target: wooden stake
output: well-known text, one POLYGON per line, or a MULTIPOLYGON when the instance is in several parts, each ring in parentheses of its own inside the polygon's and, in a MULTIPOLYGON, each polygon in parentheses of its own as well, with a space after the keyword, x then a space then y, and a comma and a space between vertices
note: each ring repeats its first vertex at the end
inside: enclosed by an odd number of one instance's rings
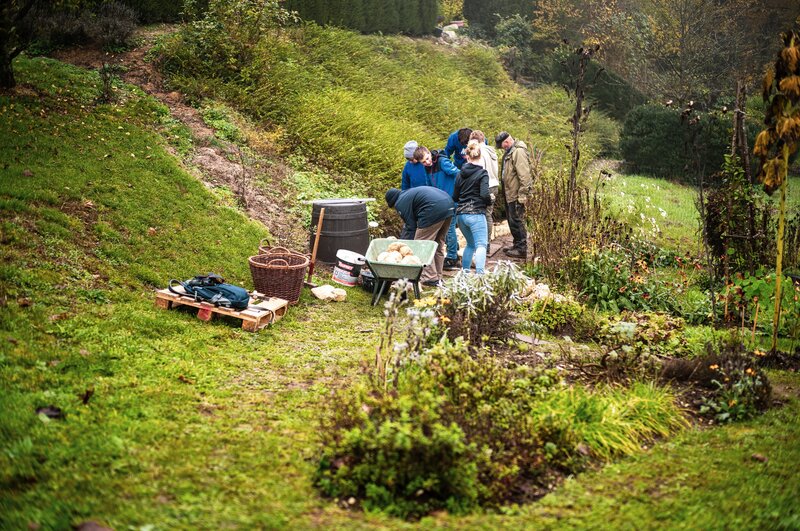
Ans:
POLYGON ((758 318, 759 310, 759 306, 760 302, 756 301, 756 305, 755 314, 752 331, 751 337, 751 341, 753 341, 754 343, 755 338, 755 334, 758 318))
POLYGON ((728 317, 728 310, 729 296, 730 284, 726 284, 725 300, 724 309, 724 316, 723 321, 727 323, 728 317))
POLYGON ((310 262, 309 267, 307 282, 310 285, 313 273, 318 246, 322 228, 325 210, 323 206, 320 210, 317 228, 310 262))

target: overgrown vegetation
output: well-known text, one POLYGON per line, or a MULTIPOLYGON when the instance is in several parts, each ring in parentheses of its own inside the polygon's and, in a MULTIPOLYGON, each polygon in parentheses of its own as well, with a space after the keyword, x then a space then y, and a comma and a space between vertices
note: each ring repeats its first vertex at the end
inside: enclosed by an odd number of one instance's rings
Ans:
MULTIPOLYGON (((223 99, 268 127, 287 152, 299 154, 351 180, 363 182, 371 196, 382 197, 386 189, 397 184, 403 161, 400 148, 410 137, 431 148, 444 146, 448 134, 462 125, 482 128, 490 136, 504 129, 539 149, 552 148, 551 164, 556 164, 567 131, 561 120, 569 104, 560 92, 550 87, 529 91, 519 89, 509 80, 493 51, 478 45, 470 45, 448 54, 432 43, 395 37, 374 36, 364 37, 346 31, 309 24, 280 30, 273 27, 258 34, 258 40, 248 41, 239 36, 247 31, 233 20, 210 17, 190 25, 160 46, 158 62, 174 87, 197 99, 210 96, 223 99), (421 70, 437 77, 434 84, 421 70)), ((584 149, 588 158, 597 151, 600 138, 615 129, 608 119, 597 113, 588 124, 584 149)))
MULTIPOLYGON (((482 295, 476 290, 467 288, 460 301, 444 297, 432 306, 424 300, 408 310, 412 325, 402 329, 399 309, 404 305, 401 284, 386 305, 386 323, 376 366, 360 391, 347 390, 336 395, 322 426, 323 454, 315 481, 325 494, 342 499, 355 498, 366 510, 381 509, 396 516, 418 518, 441 508, 457 514, 479 507, 497 507, 510 501, 521 502, 539 497, 562 475, 580 471, 589 455, 604 459, 638 452, 640 441, 665 436, 685 425, 668 392, 643 383, 627 389, 611 388, 591 392, 563 385, 556 370, 509 365, 489 350, 467 348, 461 337, 451 340, 447 336, 452 316, 469 307, 465 300, 482 295)), ((486 274, 489 298, 513 301, 521 286, 513 277, 514 266, 507 263, 486 274)), ((449 281, 440 294, 455 297, 464 275, 449 281)), ((481 323, 487 310, 475 299, 472 317, 481 323)), ((489 343, 500 339, 487 327, 479 341, 489 343)))

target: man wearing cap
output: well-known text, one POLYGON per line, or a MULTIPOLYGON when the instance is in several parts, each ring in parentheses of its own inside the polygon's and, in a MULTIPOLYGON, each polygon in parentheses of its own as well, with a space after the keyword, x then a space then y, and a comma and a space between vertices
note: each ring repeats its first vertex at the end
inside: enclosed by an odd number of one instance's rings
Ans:
POLYGON ((527 258, 527 232, 525 226, 525 208, 529 195, 532 190, 532 182, 529 153, 526 144, 520 140, 515 140, 508 132, 504 131, 496 136, 496 147, 504 150, 501 166, 501 179, 509 228, 513 238, 513 246, 504 250, 507 256, 515 258, 527 258))
POLYGON ((407 229, 413 233, 413 240, 428 240, 437 242, 437 248, 433 264, 424 268, 421 275, 422 284, 429 286, 435 286, 441 280, 445 256, 445 240, 455 209, 455 203, 447 192, 431 186, 421 186, 402 191, 395 188, 389 189, 384 196, 388 206, 397 210, 404 222, 407 229))

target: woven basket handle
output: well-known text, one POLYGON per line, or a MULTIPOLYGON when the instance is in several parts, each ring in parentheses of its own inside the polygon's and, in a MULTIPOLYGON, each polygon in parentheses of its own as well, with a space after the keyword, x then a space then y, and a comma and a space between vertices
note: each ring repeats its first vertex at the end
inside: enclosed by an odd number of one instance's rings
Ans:
POLYGON ((259 247, 269 248, 270 247, 270 243, 269 238, 262 238, 259 243, 259 247))
POLYGON ((268 262, 268 265, 272 266, 275 265, 279 266, 288 267, 289 265, 287 261, 281 258, 275 258, 277 259, 273 259, 268 262))
POLYGON ((267 254, 271 254, 273 253, 280 254, 292 254, 292 251, 288 250, 287 248, 278 246, 279 247, 273 247, 269 249, 268 248, 267 254))

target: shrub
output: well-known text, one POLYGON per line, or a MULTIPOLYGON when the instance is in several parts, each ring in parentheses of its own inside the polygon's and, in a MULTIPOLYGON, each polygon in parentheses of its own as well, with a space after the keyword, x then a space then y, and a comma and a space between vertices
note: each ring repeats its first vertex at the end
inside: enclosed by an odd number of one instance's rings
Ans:
POLYGON ((458 514, 478 506, 497 506, 506 500, 525 500, 524 492, 535 493, 543 489, 552 471, 574 472, 582 466, 585 457, 576 450, 579 442, 567 419, 550 415, 534 416, 536 401, 559 383, 554 372, 521 367, 505 367, 500 360, 483 351, 471 355, 465 344, 444 339, 431 347, 419 361, 406 366, 396 390, 346 391, 338 395, 322 426, 323 454, 314 482, 325 494, 341 498, 356 497, 366 509, 378 508, 400 517, 418 517, 443 508, 458 514))
POLYGON ((524 315, 528 321, 537 325, 541 326, 549 332, 555 334, 566 334, 572 336, 585 309, 581 304, 573 300, 563 297, 549 297, 533 301, 524 315))
POLYGON ((36 7, 32 13, 33 25, 33 37, 32 50, 45 52, 61 46, 67 46, 85 42, 87 38, 84 21, 82 17, 77 11, 64 9, 53 10, 36 7))
POLYGON ((667 286, 651 276, 647 261, 643 258, 635 260, 620 252, 617 246, 617 250, 591 251, 584 254, 576 254, 575 259, 579 265, 578 281, 582 296, 586 296, 590 303, 601 309, 618 313, 622 310, 673 311, 677 305, 674 298, 667 286))
POLYGON ((94 17, 87 20, 85 30, 87 35, 93 40, 107 49, 114 49, 128 46, 132 35, 137 25, 137 14, 135 10, 119 2, 112 2, 102 4, 94 17))
POLYGON ((442 319, 448 325, 447 334, 452 339, 463 337, 476 347, 490 341, 501 341, 512 336, 514 328, 513 313, 520 301, 519 293, 527 283, 527 278, 512 262, 500 261, 492 270, 483 275, 474 275, 462 272, 445 282, 439 293, 442 299, 448 301, 442 308, 442 319))
POLYGON ((315 479, 317 486, 327 495, 342 498, 356 497, 366 510, 381 509, 394 516, 417 518, 440 508, 455 513, 463 512, 476 505, 478 497, 478 483, 475 447, 466 442, 463 432, 457 425, 442 418, 441 405, 444 399, 424 389, 420 393, 399 395, 394 393, 379 394, 362 391, 356 399, 341 396, 336 398, 337 407, 331 409, 331 416, 322 427, 324 450, 315 479))
POLYGON ((655 104, 646 104, 633 108, 625 119, 620 136, 620 151, 626 163, 632 171, 671 178, 681 178, 688 177, 693 157, 702 164, 698 171, 714 171, 722 167, 724 154, 728 151, 731 137, 729 117, 715 112, 698 114, 700 121, 695 131, 691 135, 687 126, 682 122, 680 110, 655 104))
POLYGON ((771 399, 771 386, 765 373, 757 366, 756 359, 745 351, 741 344, 730 345, 718 356, 710 356, 701 361, 711 373, 710 383, 715 387, 715 394, 706 398, 700 412, 707 413, 713 416, 717 421, 724 422, 743 420, 753 417, 756 413, 769 407, 771 399))

